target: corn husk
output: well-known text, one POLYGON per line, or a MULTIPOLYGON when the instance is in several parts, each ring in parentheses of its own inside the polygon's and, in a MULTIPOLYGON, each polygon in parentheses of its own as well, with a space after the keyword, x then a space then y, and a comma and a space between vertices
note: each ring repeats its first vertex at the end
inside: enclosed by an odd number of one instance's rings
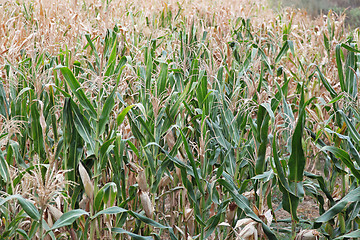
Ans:
POLYGON ((46 221, 48 225, 50 228, 52 227, 54 222, 53 219, 52 215, 48 213, 50 212, 48 210, 47 219, 46 221))
POLYGON ((184 212, 183 221, 185 222, 187 226, 187 230, 190 235, 193 235, 194 233, 194 216, 194 209, 187 207, 186 207, 184 212))
POLYGON ((146 216, 150 218, 152 218, 154 212, 154 208, 150 198, 148 192, 144 192, 140 190, 139 192, 141 203, 145 212, 146 216))
POLYGON ((59 209, 51 205, 49 205, 48 208, 49 211, 53 217, 56 222, 63 214, 59 209))
POLYGON ((320 234, 317 230, 313 229, 309 229, 307 230, 303 230, 298 233, 295 239, 296 240, 318 240, 320 238, 320 234))
POLYGON ((273 218, 273 216, 270 209, 268 210, 264 213, 264 216, 266 220, 266 224, 269 226, 271 225, 273 218))
POLYGON ((256 226, 257 224, 258 223, 253 221, 253 222, 248 223, 240 232, 237 236, 236 240, 257 240, 258 238, 258 232, 256 226))
POLYGON ((184 214, 184 222, 188 222, 189 220, 193 215, 194 209, 190 208, 186 208, 184 214))
POLYGON ((79 208, 85 210, 86 212, 89 207, 88 206, 89 198, 84 195, 82 199, 79 203, 79 208))
POLYGON ((160 189, 165 187, 169 185, 171 181, 170 177, 168 175, 164 175, 161 179, 159 185, 159 187, 160 189))
POLYGON ((145 171, 143 170, 139 172, 136 178, 136 180, 141 191, 146 192, 148 191, 148 187, 146 179, 145 171))
POLYGON ((94 189, 94 187, 89 175, 88 174, 86 170, 83 165, 79 161, 79 171, 82 182, 84 186, 86 195, 91 199, 93 199, 94 189))
POLYGON ((235 229, 237 229, 245 225, 247 225, 253 222, 254 222, 254 220, 250 218, 244 218, 239 220, 238 220, 234 228, 235 229))
POLYGON ((191 235, 193 235, 195 231, 194 221, 194 217, 192 216, 187 223, 188 233, 191 235))
POLYGON ((129 161, 128 163, 128 167, 132 170, 137 173, 141 173, 139 172, 144 171, 144 169, 137 164, 133 162, 129 161))

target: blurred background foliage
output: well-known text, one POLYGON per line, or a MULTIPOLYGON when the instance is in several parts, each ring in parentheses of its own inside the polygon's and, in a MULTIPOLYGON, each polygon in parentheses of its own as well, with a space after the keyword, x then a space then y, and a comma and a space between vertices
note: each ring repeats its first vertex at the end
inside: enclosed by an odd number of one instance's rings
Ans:
POLYGON ((283 7, 293 7, 300 8, 306 10, 310 14, 315 17, 322 14, 327 14, 331 10, 335 12, 339 15, 345 13, 347 17, 345 23, 352 28, 356 28, 360 27, 360 0, 315 0, 317 1, 311 0, 272 0, 273 6, 278 8, 283 7))

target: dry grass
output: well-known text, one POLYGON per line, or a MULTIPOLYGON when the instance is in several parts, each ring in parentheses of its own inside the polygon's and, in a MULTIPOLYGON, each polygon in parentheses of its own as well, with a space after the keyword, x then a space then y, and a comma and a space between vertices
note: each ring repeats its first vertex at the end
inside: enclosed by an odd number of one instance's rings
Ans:
MULTIPOLYGON (((238 19, 251 19, 252 28, 251 32, 260 40, 257 44, 264 49, 267 56, 272 59, 277 52, 266 48, 271 43, 278 43, 279 49, 282 44, 285 27, 293 23, 288 38, 294 41, 295 56, 290 56, 291 61, 281 62, 288 75, 299 81, 306 79, 313 70, 312 66, 304 72, 299 67, 299 63, 308 66, 312 64, 322 66, 325 70, 324 75, 337 91, 340 87, 337 81, 337 70, 334 55, 335 46, 344 41, 346 35, 343 28, 344 18, 332 15, 320 17, 314 21, 304 12, 285 9, 281 16, 274 12, 268 7, 267 2, 262 0, 249 2, 240 0, 226 1, 183 1, 179 4, 175 1, 127 1, 113 0, 108 4, 104 1, 60 1, 25 0, 21 1, 2 1, 0 5, 0 17, 2 21, 0 28, 0 35, 4 37, 0 38, 0 70, 8 62, 15 63, 21 59, 21 55, 24 51, 29 57, 37 53, 47 53, 55 55, 66 48, 72 54, 70 65, 75 61, 81 59, 82 55, 87 53, 81 49, 87 44, 84 34, 89 34, 93 37, 99 36, 97 43, 104 38, 106 31, 116 25, 120 27, 124 39, 122 43, 126 49, 134 54, 135 60, 140 61, 144 59, 141 46, 145 45, 149 36, 153 39, 171 34, 170 26, 176 27, 184 24, 188 32, 193 22, 199 30, 197 34, 207 31, 208 48, 214 53, 215 64, 203 63, 204 66, 214 78, 218 68, 222 63, 222 56, 228 55, 230 48, 228 44, 233 38, 232 34, 238 19), (166 15, 169 10, 174 15, 179 12, 179 16, 169 24, 162 25, 158 18, 161 13, 166 15), (330 42, 329 51, 325 50, 324 35, 330 38, 328 24, 334 29, 333 37, 330 42), (134 45, 133 38, 140 36, 142 41, 134 45)), ((314 82, 308 91, 307 99, 316 96, 321 96, 325 99, 330 99, 329 95, 314 82)), ((282 81, 272 76, 268 76, 269 89, 276 90, 274 81, 282 81)), ((257 60, 252 67, 255 73, 260 71, 261 60, 257 60)), ((173 53, 180 46, 180 42, 171 41, 171 46, 173 53)), ((94 87, 99 88, 102 84, 101 76, 94 76, 94 81, 99 83, 94 87)), ((159 53, 170 48, 166 43, 155 50, 159 53)), ((296 81, 290 86, 289 97, 291 97, 296 81)), ((49 77, 45 76, 36 76, 46 82, 49 77)), ((254 95, 255 85, 253 90, 249 90, 249 96, 254 95)), ((227 65, 231 64, 233 60, 229 55, 227 65)), ((239 50, 245 50, 247 45, 243 45, 239 50)), ((124 80, 124 90, 128 86, 124 80)), ((133 72, 127 73, 135 77, 133 72)), ((250 82, 247 87, 252 87, 250 82)), ((36 91, 41 93, 41 88, 36 91)))
MULTIPOLYGON (((180 17, 173 21, 172 26, 176 27, 184 24, 189 31, 192 23, 198 24, 201 19, 198 34, 208 31, 209 50, 213 51, 216 60, 222 61, 220 56, 226 55, 229 50, 228 42, 232 40, 233 28, 237 20, 251 18, 253 34, 257 35, 257 39, 263 39, 258 44, 265 47, 269 42, 278 42, 280 48, 282 40, 284 27, 292 21, 292 27, 288 37, 294 41, 296 52, 292 59, 295 65, 288 61, 286 63, 286 69, 290 70, 296 74, 305 76, 298 67, 298 61, 306 65, 312 63, 323 66, 327 69, 325 75, 334 86, 337 74, 334 56, 335 45, 343 41, 345 36, 343 25, 344 18, 331 16, 329 20, 334 29, 334 36, 330 43, 330 52, 324 50, 324 40, 323 35, 329 36, 326 16, 313 20, 304 12, 285 9, 281 18, 268 7, 266 1, 207 1, 182 1, 179 6, 176 1, 123 1, 115 0, 107 4, 103 1, 35 1, 25 0, 21 1, 3 1, 0 5, 0 15, 2 22, 0 29, 2 37, 0 41, 0 65, 1 69, 7 61, 14 63, 20 59, 22 50, 30 56, 39 53, 46 52, 52 55, 59 53, 60 49, 69 49, 72 55, 71 62, 78 60, 83 53, 82 47, 86 45, 85 33, 95 36, 100 36, 97 42, 105 36, 107 30, 118 24, 128 44, 133 36, 142 35, 144 43, 139 42, 138 46, 144 45, 148 37, 155 38, 165 36, 171 32, 167 24, 163 28, 157 17, 162 13, 170 11, 174 14, 178 12, 181 5, 180 17)), ((127 45, 131 52, 140 52, 134 56, 140 60, 144 59, 140 50, 137 46, 127 45)), ((320 94, 318 89, 313 89, 309 96, 320 94)), ((156 50, 160 52, 169 46, 164 45, 156 50)), ((172 47, 177 48, 180 43, 172 42, 172 47)), ((272 53, 265 52, 271 60, 272 53)), ((270 83, 277 79, 269 79, 270 83)), ((255 65, 254 69, 261 69, 255 65)), ((228 59, 228 64, 233 60, 228 59)), ((207 68, 213 68, 207 64, 207 68)), ((211 72, 217 72, 214 68, 211 72)))

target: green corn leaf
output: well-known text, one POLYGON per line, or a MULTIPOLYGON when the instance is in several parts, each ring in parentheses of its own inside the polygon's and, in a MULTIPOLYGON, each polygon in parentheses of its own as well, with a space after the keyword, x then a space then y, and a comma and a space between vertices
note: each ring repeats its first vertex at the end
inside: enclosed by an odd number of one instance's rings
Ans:
POLYGON ((334 98, 330 101, 328 103, 329 105, 332 104, 336 103, 338 101, 344 97, 344 95, 340 94, 335 98, 334 98))
POLYGON ((56 86, 55 85, 55 89, 62 93, 66 98, 71 98, 71 95, 62 89, 56 86))
POLYGON ((351 171, 358 180, 360 180, 360 171, 356 168, 354 164, 351 160, 349 154, 343 150, 332 146, 326 146, 320 149, 323 151, 328 151, 332 153, 342 161, 351 171))
POLYGON ((174 233, 172 228, 168 226, 163 225, 147 217, 137 213, 133 211, 129 211, 129 214, 143 222, 156 228, 165 229, 167 229, 169 231, 171 239, 173 240, 177 239, 174 233))
POLYGON ((99 118, 98 127, 98 136, 100 136, 104 133, 106 124, 107 124, 111 116, 111 112, 113 108, 115 103, 115 98, 114 100, 115 94, 116 90, 117 92, 116 86, 115 88, 108 97, 105 102, 100 116, 99 118))
POLYGON ((95 211, 97 211, 101 210, 101 207, 102 205, 105 192, 103 188, 101 188, 96 194, 95 198, 94 199, 94 207, 95 211))
POLYGON ((349 150, 349 151, 351 155, 357 163, 359 167, 360 165, 360 155, 358 151, 355 146, 354 146, 352 141, 350 137, 348 136, 343 135, 333 131, 327 128, 325 128, 325 131, 336 135, 341 139, 346 140, 348 144, 349 150))
POLYGON ((167 151, 161 147, 161 146, 154 142, 152 142, 143 147, 146 148, 152 145, 159 147, 162 151, 175 165, 181 169, 185 169, 187 174, 194 177, 194 175, 192 167, 183 162, 178 159, 174 157, 167 151))
POLYGON ((117 121, 117 125, 120 126, 124 120, 126 115, 135 105, 131 105, 127 107, 123 110, 122 111, 118 116, 116 120, 117 121))
POLYGON ((40 124, 40 112, 37 106, 37 102, 33 102, 30 107, 31 115, 30 122, 31 120, 31 136, 33 140, 34 145, 34 149, 39 155, 43 160, 45 157, 44 144, 43 137, 42 128, 40 124))
POLYGON ((300 202, 300 198, 297 196, 284 189, 282 185, 279 185, 279 190, 283 193, 282 200, 282 206, 284 210, 291 214, 292 218, 297 222, 299 221, 299 219, 297 215, 297 209, 300 202))
MULTIPOLYGON (((22 156, 21 156, 19 143, 15 141, 11 140, 9 142, 9 147, 11 147, 13 153, 16 161, 18 165, 26 169, 27 167, 24 161, 22 156)), ((9 155, 9 150, 7 154, 9 155)))
POLYGON ((222 202, 219 207, 217 213, 208 220, 206 224, 207 228, 206 227, 206 232, 205 239, 208 239, 209 237, 215 230, 218 226, 219 223, 221 219, 221 215, 226 211, 227 207, 228 203, 229 205, 230 200, 225 200, 227 201, 222 202))
POLYGON ((329 40, 325 33, 323 33, 324 44, 327 51, 330 51, 330 47, 329 40))
POLYGON ((146 64, 146 71, 145 80, 145 92, 148 93, 146 92, 150 91, 151 85, 151 80, 153 69, 153 57, 151 53, 150 49, 148 49, 148 52, 146 64))
POLYGON ((254 47, 258 49, 260 55, 268 70, 271 75, 273 75, 272 69, 270 64, 269 61, 269 60, 262 48, 260 48, 257 44, 253 44, 254 47))
POLYGON ((293 41, 289 40, 287 40, 287 41, 289 45, 290 50, 293 56, 295 57, 295 51, 293 41))
POLYGON ((71 106, 73 111, 74 123, 76 129, 81 137, 82 137, 84 141, 90 145, 90 148, 94 154, 95 151, 95 142, 91 132, 93 132, 88 121, 84 115, 80 112, 80 110, 76 104, 72 101, 71 102, 71 106))
MULTIPOLYGON (((120 207, 114 206, 101 211, 94 215, 91 219, 94 219, 101 215, 106 214, 108 214, 129 213, 129 214, 143 222, 156 228, 165 229, 169 230, 171 239, 177 239, 175 236, 171 227, 165 226, 153 220, 133 211, 127 210, 120 207)), ((134 238, 135 239, 143 239, 143 237, 126 231, 120 228, 112 228, 113 233, 114 232, 121 233, 125 233, 134 238), (141 238, 136 238, 136 237, 140 237, 141 238)), ((144 239, 153 239, 147 237, 144 239)))
POLYGON ((344 80, 343 67, 341 57, 341 44, 337 44, 339 45, 336 45, 335 51, 337 67, 338 73, 341 89, 346 92, 346 86, 344 80))
POLYGON ((13 195, 9 196, 4 199, 1 199, 0 197, 0 206, 7 202, 8 201, 13 199, 17 199, 19 203, 25 212, 33 219, 37 221, 40 220, 40 214, 35 206, 29 201, 25 199, 20 195, 13 195))
POLYGON ((97 193, 94 200, 94 207, 96 211, 98 211, 102 208, 103 204, 107 203, 110 197, 111 192, 117 192, 115 191, 109 191, 109 189, 117 189, 117 187, 115 183, 113 182, 109 182, 105 184, 97 193))
POLYGON ((87 110, 89 114, 93 119, 97 119, 97 114, 95 109, 88 98, 86 96, 84 92, 81 88, 81 86, 69 68, 60 65, 55 68, 55 70, 59 68, 69 86, 73 93, 79 101, 82 106, 87 110))
POLYGON ((132 239, 139 240, 153 240, 153 237, 149 236, 142 236, 128 231, 121 228, 112 228, 111 231, 115 233, 125 234, 129 235, 132 239))
POLYGON ((143 145, 147 144, 145 142, 145 137, 143 133, 142 133, 137 125, 136 121, 135 120, 131 115, 130 113, 128 116, 128 118, 131 128, 131 130, 134 135, 135 138, 139 140, 142 145, 143 145))
POLYGON ((360 53, 360 50, 358 50, 352 46, 350 46, 344 43, 342 43, 341 46, 342 47, 351 52, 358 53, 360 53))
POLYGON ((85 37, 88 42, 89 45, 94 53, 94 54, 96 61, 96 66, 98 69, 99 71, 100 69, 100 57, 95 46, 93 42, 93 39, 92 41, 89 34, 85 34, 85 37))
POLYGON ((208 90, 207 88, 208 80, 205 72, 202 71, 202 76, 199 81, 196 91, 196 96, 198 100, 199 107, 202 109, 204 107, 202 107, 208 95, 208 90))
POLYGON ((107 63, 107 69, 104 75, 105 76, 111 76, 114 72, 114 68, 116 59, 117 49, 117 42, 115 39, 113 46, 112 45, 112 50, 107 63))
POLYGON ((191 86, 195 81, 196 83, 199 77, 199 61, 198 59, 194 59, 191 63, 190 75, 190 79, 191 81, 189 82, 191 86))
POLYGON ((51 238, 51 239, 56 240, 56 238, 54 232, 51 230, 50 229, 49 225, 47 223, 44 219, 42 219, 42 223, 43 227, 47 234, 45 235, 49 234, 51 238))
POLYGON ((151 138, 151 141, 155 141, 155 138, 153 133, 149 127, 150 127, 148 123, 147 125, 147 123, 142 117, 138 117, 137 119, 141 126, 143 127, 147 134, 147 136, 151 138))
POLYGON ((276 173, 277 173, 280 184, 279 186, 280 190, 283 194, 283 198, 282 203, 284 210, 288 211, 291 214, 295 221, 298 221, 297 212, 297 207, 299 203, 299 197, 297 197, 293 190, 289 185, 283 168, 279 159, 276 147, 276 133, 273 139, 273 156, 275 165, 276 173))
POLYGON ((253 212, 249 206, 245 197, 240 194, 239 193, 233 184, 232 184, 228 181, 224 179, 218 179, 217 182, 221 185, 228 191, 239 208, 241 208, 247 216, 251 218, 255 221, 261 223, 261 224, 266 235, 270 240, 276 240, 277 238, 275 235, 265 223, 253 212))
POLYGON ((120 81, 121 75, 122 72, 125 67, 125 63, 126 64, 128 60, 127 60, 126 56, 123 56, 120 60, 114 71, 114 74, 117 74, 116 85, 118 86, 120 81))
POLYGON ((102 144, 100 148, 100 161, 101 165, 100 165, 102 169, 106 167, 107 159, 108 159, 107 157, 110 151, 113 149, 114 145, 111 144, 115 141, 116 137, 113 137, 102 144))
POLYGON ((337 111, 340 113, 348 128, 350 133, 350 135, 354 140, 355 142, 360 143, 360 136, 359 132, 358 132, 353 124, 350 120, 345 114, 343 111, 339 110, 337 111))
POLYGON ((275 64, 279 63, 282 57, 286 54, 289 49, 289 45, 288 41, 285 41, 285 42, 276 58, 275 59, 275 64))
MULTIPOLYGON (((304 118, 305 106, 299 106, 301 107, 300 112, 298 117, 298 121, 293 134, 292 139, 292 144, 291 142, 292 149, 290 157, 288 163, 290 173, 289 174, 289 180, 297 182, 299 182, 303 180, 303 175, 306 161, 302 144, 302 140, 304 125, 304 118)), ((303 90, 302 92, 301 99, 303 100, 304 96, 303 95, 303 90)))
POLYGON ((336 98, 337 97, 337 93, 336 92, 332 87, 325 77, 320 70, 318 66, 316 66, 316 68, 318 72, 320 79, 330 94, 332 98, 336 98))
MULTIPOLYGON (((270 104, 268 103, 262 103, 261 106, 266 109, 267 112, 271 118, 272 122, 275 122, 275 116, 272 108, 270 104)), ((275 109, 276 111, 276 108, 275 109)))
MULTIPOLYGON (((237 60, 239 64, 241 64, 240 73, 241 72, 245 72, 247 71, 249 67, 251 62, 252 62, 252 53, 250 50, 246 56, 246 58, 244 62, 245 63, 241 63, 240 61, 241 60, 237 60)), ((237 51, 236 52, 237 54, 237 51)), ((234 53, 235 55, 235 52, 234 53)))
MULTIPOLYGON (((59 142, 58 137, 57 120, 55 114, 51 114, 51 122, 52 130, 54 134, 54 138, 55 142, 59 142)), ((49 90, 50 94, 49 95, 50 101, 49 106, 51 109, 55 107, 55 103, 54 90, 53 86, 49 86, 49 90)))
POLYGON ((356 44, 351 43, 351 47, 346 45, 344 45, 347 50, 349 50, 345 64, 345 81, 346 89, 344 89, 348 94, 354 98, 356 97, 357 89, 357 79, 356 74, 355 72, 357 68, 356 64, 357 59, 355 55, 355 52, 359 52, 353 48, 356 44))
POLYGON ((273 144, 272 142, 273 150, 273 157, 275 165, 275 169, 274 170, 278 176, 278 178, 280 182, 287 191, 292 194, 295 195, 290 188, 282 165, 279 159, 276 146, 276 133, 273 138, 273 144))
POLYGON ((192 168, 194 175, 195 180, 201 193, 204 194, 204 192, 202 188, 196 165, 195 160, 189 146, 184 134, 183 133, 180 129, 180 134, 181 134, 185 149, 186 152, 190 162, 190 164, 192 168))
POLYGON ((5 182, 7 183, 10 179, 9 171, 8 166, 8 165, 5 159, 2 151, 0 149, 0 174, 4 181, 5 182))
POLYGON ((117 195, 118 190, 116 183, 112 182, 110 182, 104 185, 105 189, 104 199, 104 203, 109 204, 110 206, 114 205, 117 195))
POLYGON ((30 239, 27 233, 25 233, 27 232, 22 229, 16 229, 16 232, 21 235, 21 236, 27 240, 31 240, 30 239))
POLYGON ((129 215, 130 214, 143 222, 154 227, 162 229, 167 229, 170 227, 166 226, 165 226, 147 217, 133 211, 129 211, 129 215))
POLYGON ((31 91, 29 92, 33 91, 30 87, 26 87, 22 89, 17 95, 15 101, 20 100, 22 95, 29 91, 31 91))
POLYGON ((331 220, 332 219, 346 207, 349 203, 354 202, 360 201, 360 187, 357 188, 351 191, 343 198, 333 206, 327 211, 318 218, 315 221, 315 225, 318 226, 331 220))
POLYGON ((345 238, 348 239, 355 239, 360 237, 360 230, 356 230, 354 231, 353 231, 349 233, 336 238, 333 240, 340 240, 345 238))
POLYGON ((29 238, 31 239, 35 238, 35 235, 37 231, 39 226, 39 222, 37 221, 33 221, 33 224, 32 222, 31 227, 28 233, 29 238))
POLYGON ((79 218, 83 215, 89 215, 89 213, 81 209, 75 209, 77 210, 72 210, 63 214, 54 224, 51 228, 51 230, 53 230, 66 226, 71 225, 75 220, 79 218))
POLYGON ((266 150, 268 142, 268 134, 269 122, 270 118, 266 108, 261 105, 259 107, 257 118, 257 140, 260 144, 258 148, 258 157, 256 161, 255 172, 257 174, 261 174, 264 172, 265 168, 265 162, 266 150))
POLYGON ((3 86, 3 82, 1 79, 0 84, 0 115, 5 116, 3 117, 8 118, 9 112, 9 102, 7 100, 6 94, 5 90, 3 86))
POLYGON ((20 196, 18 196, 16 197, 19 203, 23 209, 32 219, 36 220, 40 220, 40 214, 35 206, 29 201, 25 199, 20 196))
POLYGON ((93 216, 92 215, 91 219, 94 219, 101 215, 117 214, 122 213, 126 213, 129 211, 125 209, 117 206, 113 206, 98 212, 93 216))
POLYGON ((159 97, 166 89, 167 82, 168 76, 168 64, 164 63, 161 63, 161 71, 160 69, 159 77, 157 83, 157 96, 159 97))
POLYGON ((324 178, 321 176, 313 174, 308 172, 304 172, 304 175, 309 178, 317 180, 321 189, 329 200, 331 205, 332 206, 335 202, 331 194, 326 185, 324 178))
MULTIPOLYGON (((73 102, 70 98, 66 98, 63 109, 63 127, 64 131, 63 140, 64 150, 69 151, 66 160, 64 163, 65 169, 76 169, 78 165, 82 152, 82 148, 80 151, 79 147, 83 148, 84 142, 83 138, 79 134, 77 129, 75 125, 74 115, 74 111, 72 107, 72 102, 73 102)), ((75 171, 70 171, 68 174, 69 180, 75 181, 76 176, 75 175, 75 171)))

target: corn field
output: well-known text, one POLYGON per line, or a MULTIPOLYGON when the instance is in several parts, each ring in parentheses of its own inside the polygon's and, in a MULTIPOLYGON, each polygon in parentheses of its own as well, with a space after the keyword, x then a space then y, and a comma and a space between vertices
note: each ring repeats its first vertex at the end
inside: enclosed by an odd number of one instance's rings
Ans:
POLYGON ((289 8, 273 11, 266 0, 185 0, 181 1, 99 0, 0 0, 0 239, 172 239, 250 240, 255 239, 360 239, 360 101, 358 97, 358 77, 360 73, 360 30, 345 28, 345 17, 333 13, 313 19, 304 12, 289 8), (310 214, 304 214, 304 206, 311 210, 310 214))

